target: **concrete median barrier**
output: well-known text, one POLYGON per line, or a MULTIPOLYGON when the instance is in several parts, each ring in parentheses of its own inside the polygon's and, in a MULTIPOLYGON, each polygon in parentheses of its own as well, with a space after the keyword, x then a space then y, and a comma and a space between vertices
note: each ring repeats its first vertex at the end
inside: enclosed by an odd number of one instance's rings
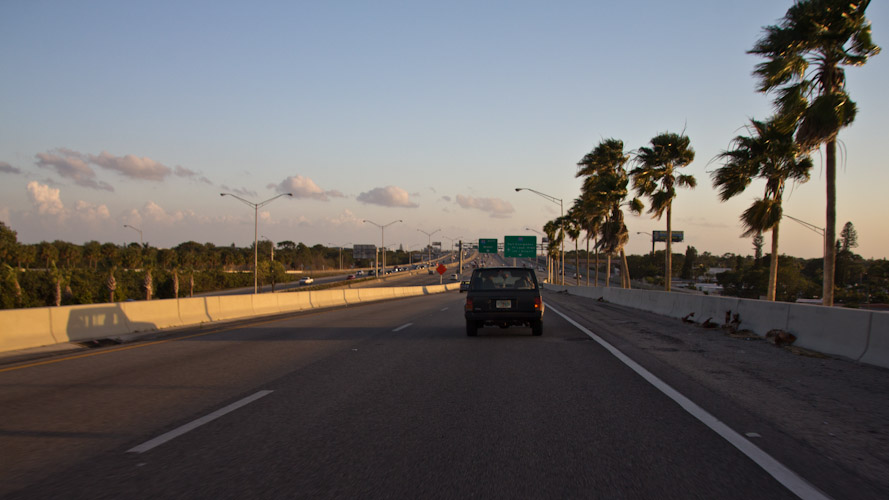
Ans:
MULTIPOLYGON (((211 316, 214 321, 237 319, 248 317, 254 315, 253 308, 253 302, 252 295, 231 295, 227 296, 212 297, 218 300, 218 309, 215 316, 211 316)), ((208 304, 212 303, 211 297, 208 297, 208 304)))
POLYGON ((282 312, 292 312, 310 309, 312 308, 309 292, 287 292, 279 294, 278 301, 282 312))
POLYGON ((877 313, 875 312, 871 314, 871 323, 867 350, 860 359, 861 362, 889 368, 889 313, 877 313))
POLYGON ((252 295, 253 302, 252 307, 253 315, 266 315, 277 314, 281 312, 278 299, 279 294, 271 293, 266 294, 252 295))
POLYGON ((328 290, 314 291, 310 292, 310 298, 313 308, 320 308, 340 306, 346 304, 343 290, 334 289, 328 290))
POLYGON ((0 310, 0 348, 0 352, 22 349, 32 347, 51 345, 61 341, 67 341, 65 337, 58 339, 53 336, 50 324, 50 308, 46 307, 19 310, 0 310))
POLYGON ((130 323, 130 329, 129 333, 136 333, 174 327, 182 325, 179 313, 179 307, 176 299, 166 299, 162 300, 125 302, 120 304, 122 310, 124 315, 130 323))
MULTIPOLYGON (((129 334, 132 330, 130 323, 125 314, 120 303, 100 304, 59 307, 50 308, 50 325, 53 336, 61 342, 80 342, 102 338, 113 338, 129 334)), ((148 331, 156 328, 153 323, 149 322, 144 324, 134 325, 141 331, 148 331)))
POLYGON ((761 336, 765 336, 767 332, 773 329, 788 330, 788 317, 791 304, 782 302, 761 301, 750 299, 739 299, 738 310, 740 322, 739 328, 749 330, 761 336))
POLYGON ((184 325, 196 325, 206 323, 211 321, 207 305, 207 299, 203 297, 194 297, 190 298, 178 299, 180 322, 184 325))
POLYGON ((864 311, 799 304, 790 304, 788 322, 786 330, 795 335, 797 339, 795 345, 825 353, 835 354, 854 359, 860 359, 867 349, 869 331, 872 313, 864 311))
POLYGON ((0 352, 31 348, 67 342, 83 342, 106 338, 120 338, 131 334, 218 321, 231 320, 325 307, 331 307, 455 290, 459 288, 459 282, 431 287, 367 288, 347 290, 331 290, 254 295, 213 296, 192 298, 40 308, 0 311, 0 352))

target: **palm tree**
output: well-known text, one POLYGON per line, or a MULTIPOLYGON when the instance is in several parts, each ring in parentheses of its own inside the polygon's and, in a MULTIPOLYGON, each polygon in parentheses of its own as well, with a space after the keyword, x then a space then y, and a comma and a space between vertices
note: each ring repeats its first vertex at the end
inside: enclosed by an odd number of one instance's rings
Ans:
POLYGON ((687 166, 694 160, 695 152, 690 146, 690 140, 687 136, 666 132, 658 135, 651 139, 651 147, 641 147, 635 158, 637 166, 630 173, 633 179, 634 188, 639 196, 647 196, 652 204, 649 210, 659 221, 666 213, 666 245, 665 290, 670 291, 672 272, 672 202, 676 195, 675 187, 684 187, 695 188, 696 179, 690 175, 677 174, 676 169, 687 166))
POLYGON ((829 306, 833 304, 836 251, 834 245, 836 238, 836 142, 839 131, 853 122, 857 108, 845 90, 845 72, 841 66, 862 66, 870 57, 880 53, 880 48, 872 42, 870 23, 864 15, 871 0, 798 0, 788 10, 780 25, 765 27, 765 34, 748 53, 760 55, 768 60, 756 66, 754 73, 760 80, 758 91, 765 93, 775 92, 778 112, 799 124, 795 139, 807 152, 825 145, 826 217, 823 274, 823 304, 829 306))
MULTIPOLYGON (((622 276, 622 287, 630 289, 629 274, 624 248, 629 239, 629 233, 625 224, 623 212, 621 207, 628 194, 627 186, 629 181, 626 165, 631 156, 623 151, 623 142, 616 139, 604 139, 578 163, 579 168, 576 177, 585 176, 581 197, 589 210, 600 218, 598 225, 601 238, 597 241, 596 248, 605 250, 607 262, 606 279, 606 286, 610 286, 611 255, 617 254, 621 255, 622 276)), ((630 203, 630 211, 637 212, 642 210, 641 202, 634 198, 630 203)))
POLYGON ((577 218, 577 214, 569 209, 568 213, 562 218, 562 222, 566 235, 574 241, 575 245, 575 265, 576 285, 580 286, 580 276, 582 273, 580 272, 579 257, 578 242, 582 229, 577 218))
POLYGON ((813 161, 806 155, 801 155, 801 150, 794 140, 794 124, 776 117, 766 122, 751 120, 748 129, 750 136, 737 136, 732 140, 733 148, 717 155, 726 163, 711 174, 714 187, 719 189, 720 200, 725 201, 743 192, 754 178, 763 178, 766 182, 763 198, 756 199, 740 218, 745 230, 743 236, 761 235, 764 231, 771 231, 772 237, 767 300, 774 301, 776 297, 778 262, 778 234, 780 221, 782 217, 782 202, 783 192, 788 180, 802 183, 808 180, 813 161))
POLYGON ((581 196, 575 200, 572 209, 582 230, 586 233, 586 266, 587 272, 586 281, 586 285, 590 286, 590 240, 593 240, 596 254, 594 286, 598 286, 598 272, 599 264, 598 241, 598 234, 604 218, 603 210, 599 204, 587 197, 581 196))
POLYGON ((564 228, 561 224, 561 222, 558 218, 547 222, 542 228, 548 239, 548 243, 547 252, 553 265, 550 266, 549 279, 550 283, 555 282, 555 277, 561 273, 561 268, 555 274, 553 271, 558 262, 559 249, 561 244, 564 239, 564 228))

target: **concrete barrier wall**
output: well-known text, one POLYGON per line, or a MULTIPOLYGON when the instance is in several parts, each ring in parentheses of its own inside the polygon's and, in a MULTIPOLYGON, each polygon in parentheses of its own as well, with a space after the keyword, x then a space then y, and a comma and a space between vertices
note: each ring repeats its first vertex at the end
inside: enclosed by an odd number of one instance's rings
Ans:
POLYGON ((158 300, 156 301, 137 301, 120 303, 121 309, 124 315, 130 323, 130 333, 142 332, 174 327, 182 325, 180 318, 178 303, 174 300, 158 300))
POLYGON ((189 326, 218 321, 238 319, 325 307, 330 307, 455 290, 459 288, 459 283, 446 285, 407 287, 391 288, 369 288, 253 295, 215 296, 192 298, 39 308, 0 310, 0 352, 37 347, 66 342, 81 342, 105 338, 116 338, 132 334, 182 326, 189 326))
POLYGON ((281 312, 281 309, 279 305, 279 294, 266 294, 252 295, 252 307, 253 315, 264 315, 277 314, 281 312))
POLYGON ((889 363, 885 362, 889 359, 889 314, 880 314, 874 313, 871 317, 870 335, 868 341, 868 347, 866 352, 859 360, 863 362, 880 366, 889 367, 889 363))
POLYGON ((565 291, 571 294, 596 300, 601 297, 608 302, 635 308, 675 318, 682 318, 694 312, 692 319, 699 324, 711 318, 712 323, 724 325, 727 311, 733 320, 736 313, 740 320, 739 328, 749 330, 763 337, 771 330, 778 329, 793 333, 797 338, 796 345, 822 353, 841 356, 866 363, 889 368, 889 313, 804 304, 799 304, 659 291, 639 290, 626 290, 609 287, 577 287, 546 284, 546 290, 565 291))
POLYGON ((67 338, 58 339, 53 336, 50 326, 50 308, 46 307, 17 310, 17 314, 7 314, 0 316, 0 335, 2 335, 2 346, 7 350, 14 350, 28 348, 37 345, 48 345, 67 341, 67 338))
MULTIPOLYGON (((58 342, 79 342, 102 338, 115 337, 131 333, 131 325, 122 308, 121 303, 112 304, 97 304, 77 306, 55 307, 49 308, 50 330, 58 342)), ((152 323, 135 325, 138 331, 147 331, 155 328, 152 323)))

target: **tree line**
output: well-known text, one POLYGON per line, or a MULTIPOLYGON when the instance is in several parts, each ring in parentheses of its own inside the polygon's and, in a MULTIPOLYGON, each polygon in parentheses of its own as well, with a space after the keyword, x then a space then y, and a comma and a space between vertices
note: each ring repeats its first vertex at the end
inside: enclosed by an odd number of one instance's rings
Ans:
MULTIPOLYGON (((211 243, 184 242, 172 248, 166 249, 135 243, 120 245, 90 241, 80 245, 59 240, 29 244, 18 243, 17 232, 0 221, 0 308, 38 307, 163 298, 189 297, 201 293, 253 285, 254 247, 218 246, 211 243)), ((284 283, 301 277, 286 271, 300 271, 312 273, 343 268, 373 266, 371 261, 353 259, 351 248, 341 248, 282 241, 275 244, 265 239, 257 244, 258 264, 257 277, 260 285, 284 283)), ((412 259, 400 248, 389 252, 387 262, 394 265, 406 264, 412 259)))

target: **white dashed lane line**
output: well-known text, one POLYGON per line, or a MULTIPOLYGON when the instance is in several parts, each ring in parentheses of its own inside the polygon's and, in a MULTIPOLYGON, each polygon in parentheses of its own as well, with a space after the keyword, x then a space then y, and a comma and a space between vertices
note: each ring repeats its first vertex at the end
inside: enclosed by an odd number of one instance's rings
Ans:
POLYGON ((127 451, 129 453, 143 453, 174 439, 227 414, 259 399, 273 392, 265 389, 207 415, 182 426, 137 446, 127 451))
POLYGON ((400 326, 391 331, 396 332, 397 332, 409 327, 413 325, 413 323, 407 323, 405 324, 400 326))

